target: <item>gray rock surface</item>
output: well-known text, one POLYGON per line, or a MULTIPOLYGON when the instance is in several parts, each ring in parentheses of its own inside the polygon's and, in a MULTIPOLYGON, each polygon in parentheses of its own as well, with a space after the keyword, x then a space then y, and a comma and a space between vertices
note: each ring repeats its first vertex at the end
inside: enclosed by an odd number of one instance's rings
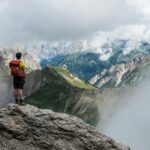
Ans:
POLYGON ((150 56, 148 55, 146 56, 141 56, 134 59, 128 62, 129 63, 124 63, 111 66, 108 70, 106 69, 105 69, 101 72, 98 74, 97 73, 94 77, 93 76, 89 82, 94 85, 100 88, 101 87, 117 87, 121 84, 122 84, 124 77, 125 79, 128 77, 125 77, 132 74, 135 70, 136 69, 141 66, 150 63, 150 56))
POLYGON ((101 134, 92 127, 85 123, 83 121, 76 117, 65 114, 55 113, 50 110, 43 110, 33 106, 29 105, 24 106, 20 106, 13 104, 9 104, 7 108, 0 109, 0 150, 129 150, 129 148, 124 146, 120 144, 115 143, 112 139, 105 136, 101 134))

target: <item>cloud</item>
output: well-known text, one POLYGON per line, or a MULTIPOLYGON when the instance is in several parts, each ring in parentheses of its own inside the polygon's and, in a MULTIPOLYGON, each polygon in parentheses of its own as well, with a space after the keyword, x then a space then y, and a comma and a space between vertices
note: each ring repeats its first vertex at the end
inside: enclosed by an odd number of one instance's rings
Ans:
POLYGON ((98 126, 99 130, 101 128, 105 134, 109 135, 117 141, 125 144, 130 146, 132 150, 148 150, 150 149, 150 145, 149 141, 150 137, 150 122, 149 118, 150 110, 150 103, 149 99, 150 95, 149 89, 150 89, 149 79, 144 81, 132 89, 128 88, 128 90, 131 90, 129 95, 125 94, 122 97, 122 103, 118 109, 115 108, 114 111, 113 116, 112 114, 110 118, 107 118, 106 123, 105 121, 103 128, 100 123, 98 126))
MULTIPOLYGON (((88 43, 91 43, 93 49, 96 48, 103 46, 106 43, 115 43, 113 42, 117 40, 115 39, 120 39, 129 40, 129 41, 126 48, 124 49, 125 51, 125 53, 130 51, 133 50, 134 50, 138 47, 141 42, 141 41, 145 41, 149 42, 150 40, 150 28, 144 24, 135 24, 131 25, 123 25, 119 27, 118 26, 115 30, 109 31, 100 31, 95 33, 91 35, 87 38, 88 43)), ((99 52, 99 49, 98 50, 99 52)))
POLYGON ((130 24, 135 24, 140 20, 138 11, 136 11, 137 8, 125 0, 64 0, 47 0, 4 0, 0 0, 0 7, 0 41, 3 42, 13 42, 11 43, 20 42, 24 42, 38 40, 42 40, 53 41, 63 39, 77 39, 90 34, 94 32, 101 31, 110 31, 122 26, 130 24))
POLYGON ((150 1, 148 0, 134 0, 130 1, 132 0, 127 0, 129 4, 130 4, 134 7, 135 7, 138 12, 142 14, 143 14, 144 19, 150 19, 150 1))

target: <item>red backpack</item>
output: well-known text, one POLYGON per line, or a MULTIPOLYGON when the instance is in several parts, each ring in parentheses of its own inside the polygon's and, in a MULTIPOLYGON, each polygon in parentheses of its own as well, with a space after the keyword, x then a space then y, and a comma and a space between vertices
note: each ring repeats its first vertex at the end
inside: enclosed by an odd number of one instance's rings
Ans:
POLYGON ((21 61, 16 60, 12 60, 9 64, 9 66, 11 70, 11 74, 12 76, 23 77, 25 76, 24 70, 19 68, 21 61))

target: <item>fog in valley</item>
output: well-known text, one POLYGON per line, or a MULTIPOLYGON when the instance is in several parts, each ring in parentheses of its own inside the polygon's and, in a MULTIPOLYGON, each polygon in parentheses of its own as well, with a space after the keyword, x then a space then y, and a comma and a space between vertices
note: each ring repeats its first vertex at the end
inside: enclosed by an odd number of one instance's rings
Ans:
POLYGON ((150 148, 150 141, 149 143, 150 135, 150 81, 147 80, 136 86, 133 91, 130 91, 130 96, 125 94, 122 96, 122 100, 120 105, 118 109, 114 108, 114 113, 107 118, 102 122, 98 124, 97 128, 105 134, 113 138, 117 141, 125 144, 130 146, 132 150, 149 150, 150 148))
POLYGON ((13 92, 12 85, 11 87, 12 83, 12 79, 9 77, 2 77, 1 75, 0 80, 0 107, 4 106, 8 103, 14 101, 13 92))

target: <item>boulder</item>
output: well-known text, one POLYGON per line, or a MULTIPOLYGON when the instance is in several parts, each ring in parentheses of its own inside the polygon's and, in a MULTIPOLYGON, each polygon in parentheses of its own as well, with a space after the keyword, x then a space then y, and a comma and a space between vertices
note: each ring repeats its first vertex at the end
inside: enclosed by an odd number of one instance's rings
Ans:
POLYGON ((24 106, 20 106, 15 104, 10 104, 5 108, 0 109, 0 150, 130 150, 130 148, 117 143, 110 138, 96 131, 94 127, 92 127, 84 122, 80 119, 76 117, 65 114, 59 113, 54 113, 53 111, 44 109, 40 109, 34 106, 28 105, 24 106))

